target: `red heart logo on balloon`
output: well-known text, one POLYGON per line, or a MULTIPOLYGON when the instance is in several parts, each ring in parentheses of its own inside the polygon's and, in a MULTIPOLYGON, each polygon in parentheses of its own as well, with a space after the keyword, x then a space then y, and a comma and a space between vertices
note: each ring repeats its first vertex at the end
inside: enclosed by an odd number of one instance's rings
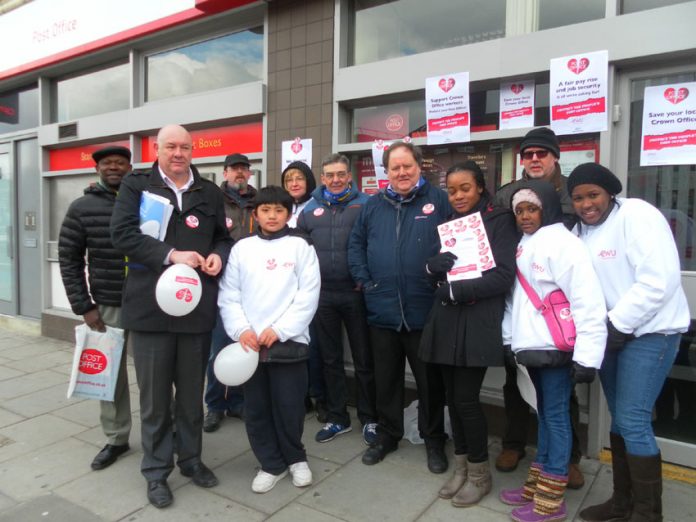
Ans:
POLYGON ((567 66, 570 71, 576 74, 579 74, 584 71, 588 67, 590 62, 589 59, 583 57, 578 60, 574 58, 568 61, 567 66))
POLYGON ((298 154, 303 148, 300 138, 295 138, 294 142, 291 145, 291 149, 293 153, 298 154))
POLYGON ((510 87, 511 90, 514 94, 518 94, 523 91, 524 87, 524 85, 522 84, 512 84, 510 87))
POLYGON ((439 88, 446 93, 447 92, 451 90, 454 86, 455 85, 455 81, 454 79, 450 77, 451 78, 441 78, 438 83, 439 88))
POLYGON ((192 294, 189 289, 185 288, 176 292, 176 299, 185 301, 186 303, 191 302, 193 298, 192 294))
POLYGON ((670 102, 676 105, 684 100, 688 97, 689 93, 688 89, 684 87, 679 88, 678 90, 671 87, 664 91, 664 97, 670 102))

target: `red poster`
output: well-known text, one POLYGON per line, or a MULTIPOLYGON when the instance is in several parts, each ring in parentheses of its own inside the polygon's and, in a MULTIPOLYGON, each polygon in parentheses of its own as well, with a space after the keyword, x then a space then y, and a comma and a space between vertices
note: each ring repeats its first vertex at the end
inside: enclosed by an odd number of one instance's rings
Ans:
POLYGON ((122 140, 81 146, 50 150, 49 153, 49 171, 56 171, 91 168, 95 168, 95 163, 92 157, 92 153, 107 146, 118 146, 129 147, 129 140, 122 140))

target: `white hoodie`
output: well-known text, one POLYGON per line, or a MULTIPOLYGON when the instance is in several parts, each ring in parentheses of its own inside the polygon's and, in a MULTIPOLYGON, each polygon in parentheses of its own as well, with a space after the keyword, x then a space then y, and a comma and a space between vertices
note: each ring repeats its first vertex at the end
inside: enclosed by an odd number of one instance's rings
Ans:
POLYGON ((258 335, 269 326, 273 329, 281 342, 289 340, 309 344, 309 325, 317 309, 320 289, 320 277, 319 266, 314 247, 301 237, 289 235, 270 240, 255 235, 238 241, 231 250, 228 263, 220 283, 218 306, 226 332, 233 339, 237 341, 244 331, 251 328, 258 335))
MULTIPOLYGON (((574 361, 586 367, 599 368, 602 362, 606 343, 606 311, 603 294, 588 253, 581 241, 566 229, 562 222, 542 227, 532 235, 525 234, 518 245, 517 256, 517 266, 541 300, 549 293, 560 288, 569 300, 576 329, 576 340, 573 356, 574 361)), ((516 277, 512 298, 506 309, 504 330, 511 334, 511 345, 514 352, 526 350, 557 350, 547 325, 541 313, 536 310, 516 277)))
POLYGON ((638 336, 651 333, 669 334, 687 331, 690 321, 690 315, 686 298, 681 285, 679 258, 671 230, 662 214, 654 207, 643 200, 617 198, 618 203, 603 223, 597 226, 577 225, 574 230, 588 247, 596 273, 601 281, 611 322, 619 331, 638 336))

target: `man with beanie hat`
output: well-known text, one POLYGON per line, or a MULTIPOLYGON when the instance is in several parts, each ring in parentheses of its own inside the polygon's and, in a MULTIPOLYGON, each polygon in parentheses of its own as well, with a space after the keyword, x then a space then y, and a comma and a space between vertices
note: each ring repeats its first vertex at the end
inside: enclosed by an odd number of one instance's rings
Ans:
MULTIPOLYGON (((107 146, 92 153, 99 179, 96 183, 92 183, 84 190, 84 194, 70 205, 61 228, 59 238, 59 261, 62 279, 73 312, 83 317, 85 323, 93 330, 104 332, 106 326, 121 327, 121 301, 125 270, 124 256, 115 250, 110 235, 110 223, 117 192, 123 178, 131 169, 131 153, 128 148, 120 146, 107 146), (87 265, 89 283, 85 275, 85 265, 87 265)), ((125 344, 118 372, 113 401, 100 401, 100 421, 108 442, 91 463, 92 470, 101 470, 111 465, 121 455, 129 449, 128 441, 131 428, 130 399, 126 366, 127 360, 125 344)))
POLYGON ((330 154, 322 163, 321 186, 314 191, 310 201, 299 216, 297 227, 310 235, 318 256, 321 275, 321 289, 319 303, 314 322, 324 375, 326 404, 328 412, 326 425, 314 436, 317 442, 328 442, 337 436, 352 430, 350 416, 347 410, 347 390, 343 356, 342 325, 346 326, 355 372, 358 417, 363 426, 363 437, 366 444, 370 445, 376 442, 376 412, 374 375, 365 306, 362 295, 356 288, 348 264, 348 242, 354 223, 368 199, 367 195, 359 192, 353 183, 348 158, 341 154, 330 154))
MULTIPOLYGON (((251 175, 250 164, 247 156, 240 153, 233 153, 225 157, 223 176, 225 180, 220 186, 224 196, 225 216, 226 225, 231 237, 236 241, 253 234, 256 226, 252 213, 253 209, 253 200, 257 192, 255 188, 247 183, 251 175)), ((220 351, 233 341, 227 336, 218 313, 215 327, 212 332, 211 351, 206 373, 207 381, 205 395, 205 400, 207 411, 204 421, 203 430, 207 432, 213 432, 218 430, 222 421, 225 416, 243 418, 243 393, 241 387, 228 387, 218 381, 213 370, 215 358, 220 351)))
MULTIPOLYGON (((569 230, 575 225, 577 218, 567 191, 567 178, 563 176, 559 165, 560 149, 558 138, 551 128, 541 127, 529 131, 524 137, 520 146, 520 154, 523 167, 522 180, 514 181, 499 188, 494 197, 495 205, 510 209, 512 195, 518 190, 522 181, 529 179, 539 179, 552 183, 560 197, 564 224, 569 230)), ((496 461, 496 467, 500 472, 513 471, 517 466, 520 459, 524 457, 530 413, 528 405, 522 397, 517 386, 516 367, 506 365, 506 381, 503 388, 506 417, 506 427, 502 442, 503 450, 496 461)), ((577 433, 579 422, 579 408, 575 391, 573 391, 570 404, 573 441, 568 487, 572 489, 580 488, 584 483, 584 478, 578 466, 581 455, 577 433)))

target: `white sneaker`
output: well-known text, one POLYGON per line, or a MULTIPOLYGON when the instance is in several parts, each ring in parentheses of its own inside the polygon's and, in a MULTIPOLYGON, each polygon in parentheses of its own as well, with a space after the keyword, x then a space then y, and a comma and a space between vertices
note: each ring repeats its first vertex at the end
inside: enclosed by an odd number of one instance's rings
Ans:
POLYGON ((308 486, 312 484, 313 478, 312 473, 306 461, 298 462, 289 466, 289 470, 292 477, 293 484, 297 487, 304 487, 308 486))
POLYGON ((260 469, 252 483, 252 491, 256 493, 265 493, 271 490, 277 483, 279 481, 287 475, 287 469, 278 475, 274 475, 261 470, 260 469))

